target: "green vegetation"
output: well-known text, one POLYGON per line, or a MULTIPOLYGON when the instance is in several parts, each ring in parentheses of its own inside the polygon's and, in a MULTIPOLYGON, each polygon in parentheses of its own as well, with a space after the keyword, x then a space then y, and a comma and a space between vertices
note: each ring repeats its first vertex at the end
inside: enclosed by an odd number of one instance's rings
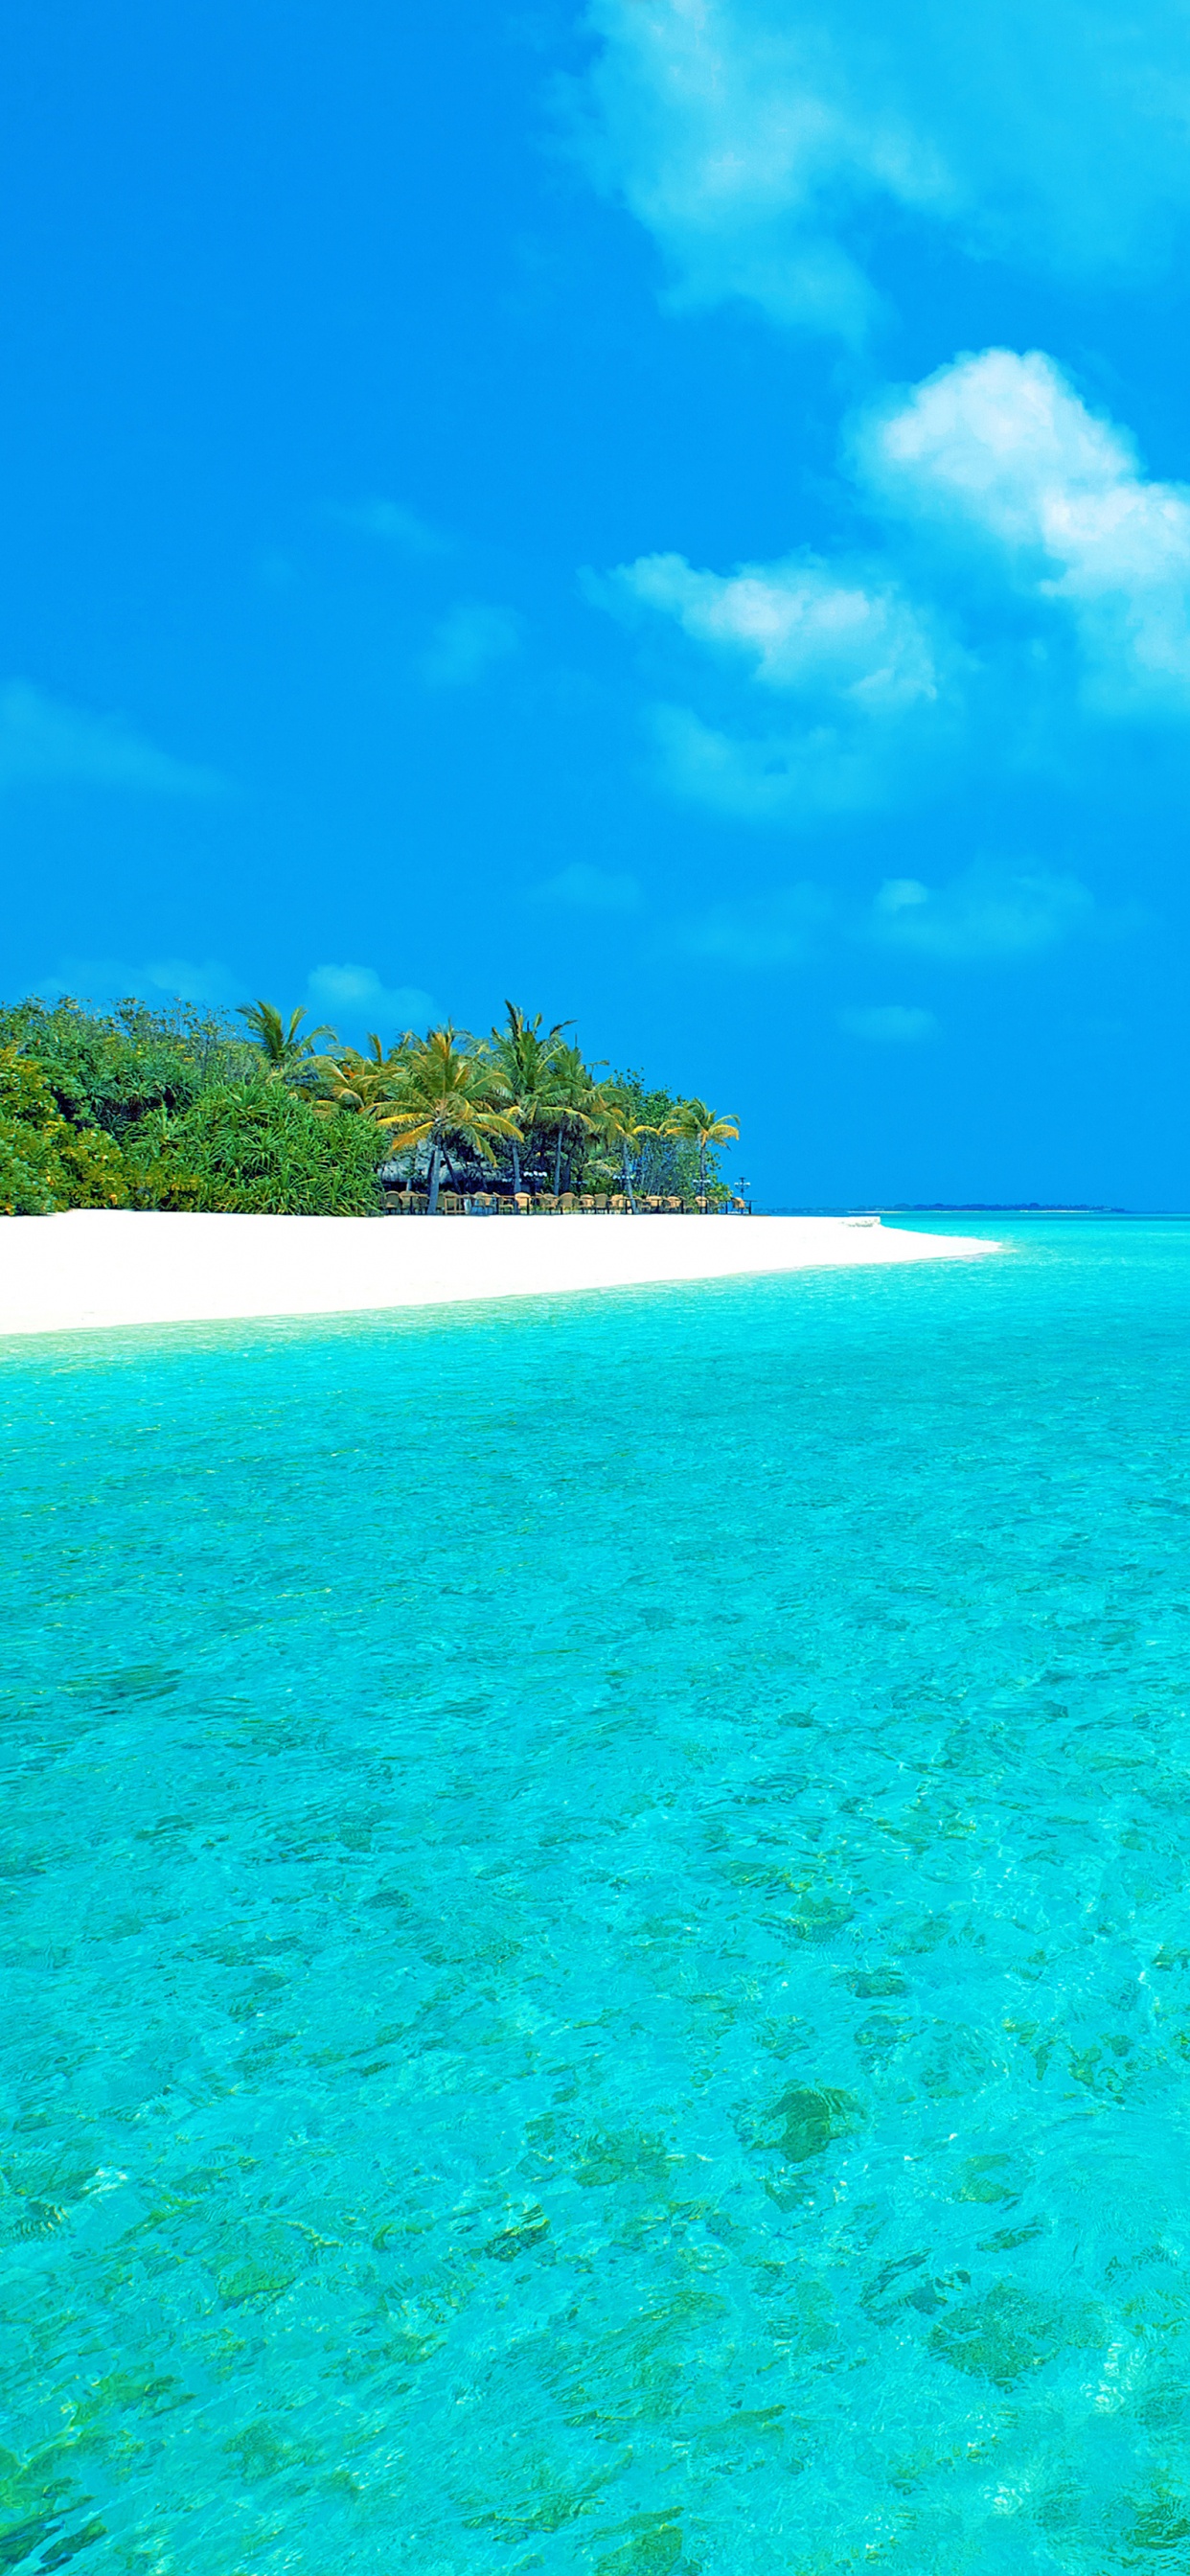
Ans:
POLYGON ((664 1132, 696 1146, 699 1158, 699 1194, 705 1194, 707 1183, 707 1157, 711 1150, 738 1137, 739 1131, 734 1119, 718 1115, 699 1099, 695 1098, 678 1105, 664 1132))
POLYGON ((233 1017, 183 1006, 154 1011, 131 999, 105 1014, 73 1000, 0 1008, 0 1214, 43 1214, 79 1206, 327 1214, 380 1214, 398 1189, 406 1203, 437 1210, 444 1185, 457 1196, 481 1191, 547 1207, 566 1201, 724 1206, 730 1197, 718 1173, 718 1149, 739 1134, 735 1121, 628 1074, 588 1066, 560 1023, 547 1031, 512 1003, 487 1042, 448 1026, 384 1049, 374 1036, 365 1051, 341 1046, 326 1027, 302 1034, 303 1011, 288 1016, 259 1000, 233 1017))
POLYGON ((300 1024, 307 1015, 303 1007, 294 1009, 287 1026, 275 1007, 259 999, 255 1004, 242 1006, 239 1014, 253 1032, 271 1070, 290 1077, 308 1070, 311 1060, 317 1056, 320 1039, 335 1043, 335 1033, 328 1025, 322 1025, 310 1033, 300 1034, 300 1024))
POLYGON ((422 1145, 429 1149, 428 1213, 437 1212, 443 1157, 462 1153, 493 1162, 500 1144, 508 1143, 515 1179, 519 1184, 519 1148, 525 1134, 515 1114, 514 1099, 495 1058, 477 1049, 465 1051, 454 1028, 447 1027, 405 1044, 394 1073, 399 1105, 383 1114, 382 1124, 390 1130, 391 1150, 412 1157, 422 1145))

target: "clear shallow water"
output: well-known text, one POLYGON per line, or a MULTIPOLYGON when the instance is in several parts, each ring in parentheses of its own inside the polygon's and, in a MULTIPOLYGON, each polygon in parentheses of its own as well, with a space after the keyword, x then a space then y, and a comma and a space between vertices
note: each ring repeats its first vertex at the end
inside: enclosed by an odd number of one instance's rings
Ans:
POLYGON ((1 1371, 5 2113, 0 2149, 8 2394, 0 2566, 225 2576, 597 2570, 597 2576, 824 2576, 868 2566, 978 2576, 1190 2566, 1190 1792, 1187 1399, 1190 1392, 1190 1224, 990 1225, 1015 1246, 1004 1260, 919 1272, 791 1279, 400 1322, 208 1330, 7 1347, 1 1371))

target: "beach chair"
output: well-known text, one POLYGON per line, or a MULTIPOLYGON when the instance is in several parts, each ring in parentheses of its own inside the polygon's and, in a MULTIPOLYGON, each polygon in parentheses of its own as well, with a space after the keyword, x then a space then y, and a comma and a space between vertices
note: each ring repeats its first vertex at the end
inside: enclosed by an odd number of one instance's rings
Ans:
POLYGON ((449 1191, 440 1193, 439 1204, 439 1213, 452 1216, 457 1215, 461 1212, 462 1201, 458 1193, 449 1191))
POLYGON ((529 1193, 523 1191, 515 1195, 515 1212, 522 1215, 531 1212, 532 1201, 529 1193))
POLYGON ((516 1203, 509 1197, 499 1196, 496 1203, 496 1212, 501 1216, 514 1216, 519 1212, 516 1203))
POLYGON ((551 1214, 557 1212, 559 1202, 556 1195, 552 1192, 548 1191, 540 1194, 536 1204, 538 1212, 551 1214))
POLYGON ((570 1213, 574 1211, 576 1203, 575 1194, 570 1191, 563 1192, 558 1203, 562 1213, 570 1213))
POLYGON ((580 1196, 578 1203, 580 1212, 594 1212, 596 1205, 594 1194, 587 1193, 580 1196))
POLYGON ((614 1213, 624 1213, 627 1207, 626 1197, 622 1194, 613 1194, 610 1199, 610 1211, 614 1213))
POLYGON ((665 1207, 667 1212, 681 1212, 682 1204, 680 1196, 672 1195, 665 1200, 665 1207))

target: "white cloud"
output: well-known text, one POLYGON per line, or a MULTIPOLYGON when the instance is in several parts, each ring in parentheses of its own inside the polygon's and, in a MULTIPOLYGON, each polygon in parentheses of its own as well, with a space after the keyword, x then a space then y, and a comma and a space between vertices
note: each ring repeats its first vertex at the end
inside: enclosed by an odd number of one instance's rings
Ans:
POLYGON ((522 622, 512 609, 476 602, 462 602, 449 610, 436 627, 421 663, 422 676, 434 686, 465 686, 478 680, 492 666, 514 654, 521 644, 522 622))
POLYGON ((757 680, 773 690, 844 700, 854 713, 873 718, 900 714, 907 706, 938 696, 939 680, 926 622, 890 581, 830 569, 813 559, 744 566, 730 576, 695 569, 679 554, 644 557, 611 576, 625 596, 676 621, 693 640, 750 664, 757 680))
POLYGON ((0 687, 0 789, 30 785, 77 784, 169 797, 205 796, 221 792, 223 782, 211 771, 179 760, 156 747, 118 717, 95 714, 55 700, 23 680, 13 680, 0 687))
POLYGON ((1012 960, 1042 952, 1095 925, 1096 909, 1092 893, 1075 878, 1045 871, 980 866, 967 870, 949 884, 934 890, 915 878, 887 879, 861 925, 862 934, 881 946, 950 962, 1012 960))
POLYGON ((827 562, 803 554, 722 571, 694 567, 679 553, 646 556, 584 586, 598 605, 666 625, 675 637, 675 675, 691 688, 691 644, 697 651, 696 706, 666 697, 645 715, 671 792, 738 815, 796 826, 936 794, 957 772, 1060 768, 1100 752, 1086 719, 1181 725, 1190 717, 1190 488, 1145 478, 1128 433, 1091 412, 1050 357, 995 349, 958 360, 863 418, 847 446, 859 498, 885 522, 884 553, 827 562))
POLYGON ((928 1009, 896 1004, 846 1009, 839 1016, 839 1024, 844 1033, 868 1043, 897 1045, 919 1043, 937 1033, 939 1025, 935 1014, 928 1009))
POLYGON ((1190 712, 1190 489, 1144 479, 1127 433, 1091 414, 1048 356, 991 349, 941 370, 869 424, 857 443, 860 465, 880 501, 896 510, 974 532, 1004 555, 1019 587, 1066 610, 1078 635, 1089 693, 1104 712, 1190 712))
POLYGON ((439 1016, 433 996, 421 988, 409 986, 387 987, 374 967, 326 964, 311 970, 307 986, 307 1002, 314 1020, 327 1021, 351 1042, 376 1029, 384 1040, 411 1028, 423 1030, 439 1016))
POLYGON ((824 0, 591 0, 588 17, 601 49, 576 98, 583 149, 596 182, 622 199, 662 247, 677 303, 704 304, 744 296, 779 320, 858 338, 875 306, 865 266, 875 213, 907 214, 944 229, 966 249, 1065 274, 1112 274, 1159 255, 1190 200, 1190 30, 1181 0, 1046 0, 996 0, 995 8, 961 9, 935 0, 824 0))
POLYGON ((1116 429, 1090 415, 1053 361, 1040 351, 1025 355, 996 347, 949 363, 914 388, 908 398, 893 397, 859 441, 861 465, 876 488, 896 506, 955 512, 974 519, 1001 543, 1029 547, 1062 543, 1073 509, 1127 483, 1136 471, 1131 443, 1116 429))
POLYGON ((726 687, 728 698, 716 720, 677 702, 654 703, 648 719, 667 783, 675 793, 743 815, 805 824, 824 814, 861 811, 888 801, 927 746, 936 765, 944 752, 958 702, 956 684, 962 657, 930 612, 909 600, 888 568, 826 566, 811 557, 748 565, 726 574, 694 568, 679 554, 641 558, 587 589, 605 607, 662 618, 697 646, 726 687), (789 712, 775 724, 772 700, 789 701, 789 712))
POLYGON ((594 913, 623 914, 638 910, 643 895, 639 882, 631 873, 604 870, 584 862, 574 862, 534 889, 538 900, 594 913))

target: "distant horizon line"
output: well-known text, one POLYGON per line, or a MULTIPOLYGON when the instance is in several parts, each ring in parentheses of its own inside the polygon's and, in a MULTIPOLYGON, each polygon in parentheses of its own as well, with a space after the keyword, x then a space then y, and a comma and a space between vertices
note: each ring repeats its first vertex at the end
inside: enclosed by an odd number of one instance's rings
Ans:
POLYGON ((861 1205, 852 1203, 822 1204, 774 1207, 766 1212, 778 1215, 855 1215, 878 1216, 898 1214, 981 1215, 1016 1215, 1141 1217, 1147 1215, 1180 1216, 1188 1212, 1179 1210, 1137 1209, 1097 1203, 999 1202, 925 1203, 888 1203, 861 1205))

